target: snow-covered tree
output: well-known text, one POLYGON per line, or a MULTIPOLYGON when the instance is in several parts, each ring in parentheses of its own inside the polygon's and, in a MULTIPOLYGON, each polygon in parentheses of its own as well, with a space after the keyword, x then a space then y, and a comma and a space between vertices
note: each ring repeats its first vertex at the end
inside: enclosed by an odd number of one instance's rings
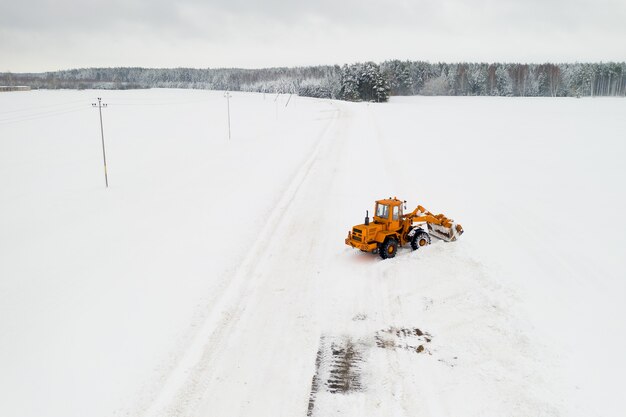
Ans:
POLYGON ((350 101, 367 101, 384 102, 388 101, 390 90, 389 83, 381 71, 379 66, 372 62, 347 65, 342 66, 341 83, 340 98, 350 101))
POLYGON ((495 95, 502 96, 513 96, 513 91, 512 82, 509 74, 506 67, 503 64, 497 67, 495 72, 496 82, 495 95))
POLYGON ((346 64, 342 67, 341 74, 340 83, 341 85, 339 97, 344 100, 351 101, 360 101, 361 99, 359 92, 359 79, 358 68, 354 65, 349 66, 346 64))

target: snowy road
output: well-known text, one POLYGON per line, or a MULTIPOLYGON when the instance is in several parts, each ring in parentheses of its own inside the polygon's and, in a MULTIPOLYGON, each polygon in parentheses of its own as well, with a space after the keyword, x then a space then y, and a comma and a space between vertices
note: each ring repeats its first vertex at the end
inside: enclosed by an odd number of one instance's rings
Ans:
MULTIPOLYGON (((3 415, 83 415, 93 407, 91 415, 172 416, 495 416, 619 415, 620 406, 608 400, 620 390, 613 384, 625 369, 620 353, 624 347, 623 309, 618 294, 624 293, 623 270, 624 227, 612 222, 625 208, 623 156, 624 102, 616 100, 449 98, 397 98, 385 106, 297 99, 295 108, 282 108, 255 95, 239 94, 240 111, 250 119, 231 144, 201 142, 208 128, 194 117, 173 142, 165 132, 155 137, 152 156, 145 155, 142 133, 135 144, 112 139, 112 160, 123 158, 122 144, 144 160, 118 163, 118 176, 108 194, 85 185, 100 173, 85 162, 86 178, 77 180, 69 173, 56 178, 71 183, 60 193, 42 192, 36 175, 29 194, 3 179, 3 231, 15 239, 2 241, 2 300, 3 360, 2 392, 17 388, 15 399, 0 406, 3 415), (350 249, 342 243, 350 226, 360 222, 376 198, 395 196, 448 215, 462 223, 467 233, 456 243, 437 242, 416 252, 404 248, 390 261, 350 249), (54 237, 73 247, 94 245, 82 232, 89 228, 110 243, 83 254, 85 264, 61 277, 73 254, 40 246, 54 237), (589 247, 579 245, 581 197, 595 202, 595 229, 617 231, 589 247), (47 351, 42 345, 30 346, 30 340, 42 340, 42 322, 51 327, 49 360, 34 366, 30 361, 47 351), (41 398, 44 387, 53 392, 40 409, 30 406, 16 412, 28 399, 41 398), (18 262, 28 256, 42 257, 47 274, 18 262), (57 319, 45 319, 35 301, 50 298, 49 310, 57 319), (166 176, 144 174, 165 161, 172 165, 166 176), (40 196, 55 222, 33 205, 34 194, 40 196), (115 367, 110 371, 88 368, 93 358, 115 367), (48 232, 24 233, 27 218, 48 232), (107 282, 96 271, 98 265, 117 278, 107 282), (64 308, 58 305, 79 296, 88 298, 64 308), (81 396, 85 386, 100 386, 99 392, 81 396), (104 339, 125 340, 129 342, 98 346, 104 339), (120 242, 133 256, 112 250, 120 242), (599 330, 606 339, 600 342, 588 339, 599 330), (28 384, 39 375, 43 381, 41 389, 28 384), (82 397, 68 404, 57 398, 64 396, 82 397), (52 276, 59 285, 40 288, 52 276), (105 203, 113 215, 95 209, 105 203), (66 214, 68 197, 77 204, 66 214), (81 313, 92 325, 79 326, 81 313), (198 154, 211 155, 207 166, 198 154), (160 235, 151 231, 159 223, 160 235)), ((20 131, 1 127, 3 155, 21 153, 20 131)), ((141 112, 135 118, 112 114, 112 124, 134 126, 155 116, 141 112)), ((149 91, 152 100, 172 100, 205 92, 149 91)), ((3 158, 3 174, 33 171, 24 158, 13 163, 3 158)), ((81 155, 65 156, 79 165, 81 155)), ((173 115, 179 127, 182 115, 173 115)))

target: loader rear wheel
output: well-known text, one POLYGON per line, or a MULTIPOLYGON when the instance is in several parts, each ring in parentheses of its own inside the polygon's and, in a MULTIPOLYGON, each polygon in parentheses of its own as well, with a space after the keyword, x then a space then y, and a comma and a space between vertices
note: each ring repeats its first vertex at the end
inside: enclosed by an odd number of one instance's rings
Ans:
POLYGON ((429 234, 425 232, 419 232, 414 235, 412 240, 411 241, 411 246, 413 250, 416 250, 431 243, 431 239, 429 234))
POLYGON ((380 246, 379 250, 379 254, 382 259, 386 259, 395 257, 398 247, 398 241, 394 238, 389 238, 383 242, 380 246))

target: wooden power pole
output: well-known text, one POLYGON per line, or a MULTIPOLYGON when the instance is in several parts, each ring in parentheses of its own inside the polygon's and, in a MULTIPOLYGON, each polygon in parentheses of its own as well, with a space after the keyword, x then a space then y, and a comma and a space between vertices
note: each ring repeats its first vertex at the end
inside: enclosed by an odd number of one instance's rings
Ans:
POLYGON ((98 108, 100 121, 101 131, 102 148, 103 154, 104 167, 105 183, 107 189, 108 187, 108 182, 107 167, 106 158, 105 145, 103 129, 102 110, 103 107, 107 107, 107 104, 102 104, 102 99, 99 97, 97 97, 98 103, 92 103, 92 106, 98 108))

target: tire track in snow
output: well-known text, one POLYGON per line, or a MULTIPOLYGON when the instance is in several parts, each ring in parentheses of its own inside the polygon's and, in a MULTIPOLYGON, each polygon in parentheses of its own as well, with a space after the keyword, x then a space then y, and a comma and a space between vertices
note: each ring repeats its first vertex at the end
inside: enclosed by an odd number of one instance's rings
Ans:
POLYGON ((241 264, 228 282, 226 287, 216 299, 216 304, 211 310, 191 344, 186 349, 183 356, 171 372, 157 395, 142 415, 146 417, 171 416, 186 415, 195 408, 199 400, 197 393, 202 391, 202 384, 207 382, 206 374, 210 369, 216 353, 222 346, 221 344, 246 307, 244 300, 248 297, 254 284, 254 279, 259 277, 258 268, 271 250, 272 232, 278 228, 285 220, 295 197, 308 176, 321 149, 330 136, 333 126, 340 117, 340 109, 336 107, 334 116, 324 129, 310 155, 294 175, 292 180, 283 193, 260 233, 241 264))
POLYGON ((313 417, 315 409, 315 402, 320 389, 331 394, 347 394, 363 390, 360 372, 360 364, 363 360, 363 351, 369 347, 348 337, 331 338, 321 335, 315 363, 315 373, 312 380, 306 417, 313 417))

